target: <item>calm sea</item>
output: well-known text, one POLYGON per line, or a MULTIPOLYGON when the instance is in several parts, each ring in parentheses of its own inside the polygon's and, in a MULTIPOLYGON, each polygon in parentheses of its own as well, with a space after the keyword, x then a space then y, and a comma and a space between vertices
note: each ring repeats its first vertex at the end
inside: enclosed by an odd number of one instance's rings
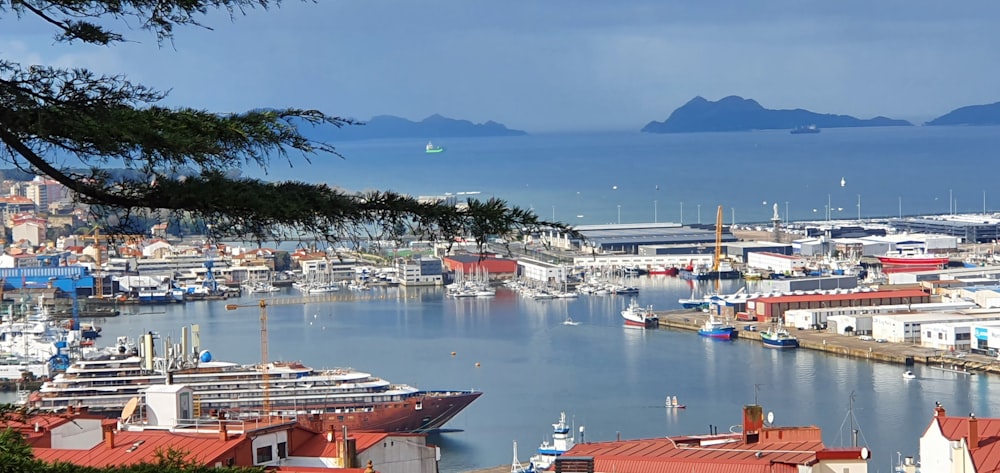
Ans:
MULTIPOLYGON (((443 448, 441 471, 449 473, 510 463, 512 441, 518 441, 522 461, 546 438, 562 410, 592 441, 705 433, 714 425, 721 432, 740 422, 740 408, 756 398, 780 425, 819 425, 829 446, 849 445, 851 436, 850 400, 863 443, 875 452, 869 471, 889 471, 897 452, 916 456, 919 436, 929 423, 935 400, 955 414, 1000 415, 996 396, 1000 381, 984 375, 967 379, 917 366, 917 380, 903 381, 903 367, 818 354, 809 351, 777 352, 746 341, 713 342, 689 332, 635 330, 622 327, 618 313, 628 302, 622 297, 592 296, 570 301, 528 301, 504 291, 492 299, 446 299, 440 290, 391 289, 374 292, 358 300, 324 304, 274 306, 270 308, 270 359, 297 359, 315 367, 351 366, 399 382, 430 389, 475 388, 485 393, 447 426, 463 431, 436 435, 431 441, 443 448), (661 408, 665 395, 675 395, 689 408, 675 413, 661 408), (570 315, 580 326, 561 324, 570 315)), ((576 224, 670 221, 686 223, 714 221, 716 206, 724 206, 726 223, 769 220, 774 202, 791 220, 822 219, 829 200, 834 218, 856 218, 860 194, 862 217, 925 213, 976 212, 1000 207, 1000 194, 993 185, 999 165, 992 155, 1000 146, 1000 128, 919 128, 824 130, 818 135, 791 135, 782 131, 669 135, 629 134, 586 134, 450 140, 428 137, 447 149, 443 154, 426 155, 423 140, 350 142, 338 146, 347 157, 274 171, 269 177, 322 181, 352 189, 378 188, 423 195, 476 191, 536 210, 539 214, 576 224)), ((182 325, 200 324, 203 345, 219 359, 247 362, 259 361, 259 326, 256 308, 225 311, 222 302, 199 302, 181 306, 136 308, 133 313, 102 321, 106 341, 151 330, 176 337, 182 325)), ((682 280, 640 277, 639 303, 661 310, 680 308, 676 300, 700 289, 682 280)))
POLYGON ((321 181, 353 190, 390 189, 415 195, 436 195, 461 192, 480 192, 483 197, 495 196, 536 211, 539 215, 572 224, 590 224, 668 221, 683 223, 714 222, 718 205, 723 207, 725 223, 769 221, 777 202, 782 219, 791 220, 824 219, 828 202, 832 218, 857 218, 859 212, 864 217, 983 211, 985 194, 987 209, 1000 209, 1000 196, 993 181, 1000 167, 993 155, 1000 146, 1000 127, 891 127, 887 128, 829 129, 813 135, 792 135, 785 131, 683 134, 608 133, 531 135, 518 137, 449 139, 427 136, 447 149, 443 154, 425 154, 422 140, 385 140, 336 143, 347 159, 327 158, 289 169, 279 165, 268 178, 321 181))
MULTIPOLYGON (((888 471, 898 452, 916 456, 919 436, 929 423, 935 400, 955 414, 1000 415, 995 393, 1000 389, 1000 380, 986 376, 965 377, 916 366, 917 380, 902 380, 903 367, 818 354, 810 351, 777 352, 745 341, 721 342, 702 339, 693 332, 624 328, 618 312, 628 303, 622 296, 589 296, 569 301, 531 301, 502 290, 492 299, 448 299, 439 290, 380 289, 357 299, 325 304, 277 305, 269 308, 269 359, 300 360, 314 367, 348 366, 427 389, 474 388, 485 394, 446 426, 460 431, 433 435, 432 442, 442 447, 441 472, 450 473, 510 463, 512 442, 517 440, 522 461, 551 433, 551 425, 564 410, 577 427, 585 425, 585 440, 593 441, 707 433, 712 425, 721 432, 740 422, 741 406, 757 400, 779 425, 818 425, 828 446, 845 446, 851 443, 851 404, 861 443, 875 452, 870 471, 888 471), (661 404, 668 393, 689 407, 680 411, 665 410, 661 404), (582 323, 576 327, 562 324, 567 315, 582 323)), ((252 363, 259 360, 259 313, 254 306, 226 312, 221 301, 165 307, 125 308, 126 315, 101 321, 105 341, 151 330, 176 339, 181 325, 200 324, 202 345, 218 359, 252 363)), ((642 277, 638 302, 658 310, 680 308, 677 299, 705 289, 669 277, 642 277)), ((735 282, 728 282, 723 291, 736 290, 735 282)))

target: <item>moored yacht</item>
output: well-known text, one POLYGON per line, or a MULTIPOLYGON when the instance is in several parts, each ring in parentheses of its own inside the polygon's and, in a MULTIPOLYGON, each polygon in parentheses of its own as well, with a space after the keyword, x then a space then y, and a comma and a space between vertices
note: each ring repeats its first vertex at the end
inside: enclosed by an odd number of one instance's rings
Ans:
MULTIPOLYGON (((127 337, 119 337, 116 346, 98 356, 73 362, 65 372, 46 382, 27 399, 29 407, 52 411, 72 406, 117 416, 132 398, 141 398, 145 387, 160 384, 185 384, 194 390, 195 417, 224 413, 237 417, 262 415, 263 405, 271 406, 267 414, 297 417, 304 424, 322 431, 345 426, 352 430, 425 432, 438 429, 482 394, 476 391, 426 391, 404 384, 395 384, 367 373, 348 368, 316 370, 297 362, 269 362, 267 367, 212 360, 212 354, 195 346, 188 350, 188 333, 185 329, 181 345, 167 348, 165 357, 153 356, 153 333, 146 334, 137 348, 128 343, 127 337)), ((195 326, 194 340, 198 339, 195 326)))

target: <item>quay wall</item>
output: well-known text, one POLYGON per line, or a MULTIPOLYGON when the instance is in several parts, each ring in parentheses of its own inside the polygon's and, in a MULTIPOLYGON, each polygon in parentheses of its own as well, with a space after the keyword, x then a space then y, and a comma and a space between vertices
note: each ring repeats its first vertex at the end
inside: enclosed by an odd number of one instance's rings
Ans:
MULTIPOLYGON (((800 348, 819 351, 835 355, 910 366, 918 363, 930 366, 984 373, 1000 374, 1000 360, 980 355, 970 354, 964 357, 957 357, 940 350, 935 350, 911 344, 891 343, 877 343, 873 341, 864 341, 859 338, 835 334, 824 331, 791 329, 799 341, 800 348)), ((696 332, 708 318, 707 314, 692 310, 674 310, 672 311, 657 311, 660 321, 660 329, 682 330, 696 332)), ((745 323, 738 321, 737 328, 738 338, 754 342, 760 342, 759 330, 767 328, 767 324, 745 323), (745 330, 745 325, 754 325, 758 331, 745 330)))

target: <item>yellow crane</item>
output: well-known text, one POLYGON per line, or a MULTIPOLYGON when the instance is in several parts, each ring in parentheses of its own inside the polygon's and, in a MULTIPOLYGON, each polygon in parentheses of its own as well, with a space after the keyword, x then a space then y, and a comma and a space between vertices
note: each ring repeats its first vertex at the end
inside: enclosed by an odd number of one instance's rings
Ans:
MULTIPOLYGON (((262 415, 270 417, 270 396, 269 366, 268 357, 267 309, 268 305, 268 300, 262 299, 256 304, 260 310, 260 335, 261 339, 260 343, 261 355, 262 379, 262 415)), ((226 304, 226 310, 235 310, 241 307, 248 307, 235 304, 226 304)))
POLYGON ((723 206, 718 206, 715 228, 715 250, 712 271, 717 271, 719 270, 722 257, 722 245, 723 223, 723 206))

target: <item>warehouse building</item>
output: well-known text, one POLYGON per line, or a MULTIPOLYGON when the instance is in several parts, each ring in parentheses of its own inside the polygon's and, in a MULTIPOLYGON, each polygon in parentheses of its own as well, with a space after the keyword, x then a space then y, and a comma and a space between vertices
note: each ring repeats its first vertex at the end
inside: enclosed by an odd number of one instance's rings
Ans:
POLYGON ((890 219, 889 224, 898 230, 910 233, 928 233, 946 235, 956 237, 965 243, 987 243, 997 241, 1000 237, 1000 220, 992 215, 970 214, 962 215, 945 215, 901 218, 890 219))

